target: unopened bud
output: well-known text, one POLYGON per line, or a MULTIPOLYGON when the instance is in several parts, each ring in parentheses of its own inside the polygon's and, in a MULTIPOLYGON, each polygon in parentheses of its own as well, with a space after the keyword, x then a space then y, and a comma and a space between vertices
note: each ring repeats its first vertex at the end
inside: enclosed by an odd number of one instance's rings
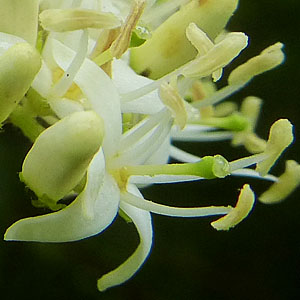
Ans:
POLYGON ((0 124, 7 119, 7 118, 24 96, 27 91, 30 87, 41 66, 41 60, 38 52, 28 43, 17 43, 6 51, 0 58, 0 124))
POLYGON ((42 202, 56 202, 68 194, 78 184, 85 174, 91 160, 102 144, 104 133, 104 125, 102 120, 94 111, 88 111, 84 112, 76 112, 66 117, 47 129, 38 137, 33 146, 27 155, 24 161, 20 177, 29 188, 34 191, 42 202))

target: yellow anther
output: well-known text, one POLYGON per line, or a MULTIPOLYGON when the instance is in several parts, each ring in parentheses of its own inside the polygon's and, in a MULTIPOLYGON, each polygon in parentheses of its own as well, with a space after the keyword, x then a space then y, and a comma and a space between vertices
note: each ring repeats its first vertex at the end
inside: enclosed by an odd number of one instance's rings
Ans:
POLYGON ((234 227, 247 217, 248 215, 251 211, 253 207, 255 201, 255 197, 254 192, 253 192, 248 184, 245 184, 242 189, 239 196, 238 201, 235 208, 232 209, 228 214, 221 218, 216 221, 212 222, 211 225, 217 230, 229 230, 229 229, 234 227))
POLYGON ((267 158, 261 162, 257 164, 256 170, 263 176, 265 176, 285 149, 292 143, 294 138, 293 133, 293 125, 286 119, 280 119, 274 123, 271 127, 265 151, 264 152, 267 158))
POLYGON ((214 46, 211 50, 208 51, 206 55, 200 56, 190 63, 183 69, 182 74, 187 77, 205 77, 210 75, 214 72, 230 63, 234 58, 238 56, 241 51, 247 46, 248 42, 248 37, 243 33, 237 32, 227 34, 225 38, 220 42, 214 46))
POLYGON ((185 127, 187 120, 187 114, 183 98, 181 97, 178 91, 175 87, 170 84, 166 83, 163 83, 160 88, 160 97, 162 101, 170 110, 171 111, 175 121, 175 124, 177 124, 181 130, 185 127))
POLYGON ((300 165, 296 161, 290 160, 286 162, 286 169, 284 173, 279 177, 278 181, 273 184, 270 188, 259 197, 260 201, 266 204, 271 204, 279 202, 283 200, 287 197, 299 186, 300 182, 300 165))
POLYGON ((280 43, 276 43, 262 51, 261 54, 250 59, 245 63, 239 66, 231 72, 228 79, 228 83, 231 85, 239 84, 243 84, 251 80, 255 76, 272 69, 276 67, 281 64, 284 60, 284 54, 282 50, 284 44, 280 43))

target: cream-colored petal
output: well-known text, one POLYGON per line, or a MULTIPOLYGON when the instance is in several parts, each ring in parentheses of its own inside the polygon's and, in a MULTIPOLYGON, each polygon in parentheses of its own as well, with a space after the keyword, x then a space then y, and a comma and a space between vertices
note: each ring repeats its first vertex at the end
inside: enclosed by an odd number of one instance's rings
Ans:
POLYGON ((122 284, 133 276, 139 269, 143 264, 147 258, 150 252, 152 243, 152 227, 151 216, 149 212, 137 208, 126 203, 122 201, 120 205, 122 209, 129 217, 133 222, 136 227, 140 237, 140 244, 132 255, 122 264, 117 268, 101 277, 98 281, 97 285, 99 290, 103 291, 111 287, 122 284))
MULTIPOLYGON (((22 219, 18 221, 8 228, 5 234, 4 239, 8 241, 25 241, 48 242, 66 242, 80 240, 100 233, 109 226, 114 219, 118 211, 119 203, 119 190, 116 183, 110 175, 106 174, 100 191, 97 195, 94 205, 94 218, 87 218, 85 210, 83 210, 83 204, 85 200, 85 197, 80 195, 67 207, 59 211, 41 216, 22 219)), ((93 186, 89 188, 93 189, 93 186)), ((90 193, 86 193, 88 196, 90 193)))
MULTIPOLYGON (((89 59, 85 59, 74 80, 88 100, 91 104, 92 108, 103 118, 105 125, 105 137, 103 145, 104 152, 108 155, 113 155, 116 150, 117 150, 121 134, 121 116, 119 95, 112 81, 105 72, 90 60, 89 59)), ((75 52, 54 39, 53 42, 53 52, 55 60, 62 69, 66 70, 71 62, 75 54, 75 52)))

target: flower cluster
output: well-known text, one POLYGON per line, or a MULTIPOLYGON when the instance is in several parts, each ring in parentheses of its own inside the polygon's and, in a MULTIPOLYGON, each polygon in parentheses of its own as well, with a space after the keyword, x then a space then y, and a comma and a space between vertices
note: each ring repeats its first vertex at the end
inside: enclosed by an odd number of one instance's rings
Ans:
POLYGON ((229 230, 243 220, 253 208, 256 196, 247 183, 242 187, 236 206, 182 207, 167 206, 144 199, 140 189, 149 184, 205 180, 235 176, 253 177, 273 181, 272 187, 257 198, 264 203, 275 203, 281 201, 297 188, 300 182, 300 166, 294 161, 287 161, 285 173, 278 178, 268 173, 281 154, 293 141, 293 127, 287 119, 279 119, 271 127, 267 141, 256 135, 255 129, 261 106, 262 100, 253 96, 244 99, 239 109, 235 103, 225 100, 242 88, 254 77, 279 65, 284 61, 283 45, 277 42, 233 70, 227 78, 228 85, 218 90, 215 83, 223 76, 223 70, 248 44, 248 36, 241 32, 227 32, 224 28, 238 6, 238 0, 51 0, 0 0, 1 10, 5 12, 0 22, 0 124, 11 123, 20 128, 33 144, 23 163, 20 180, 37 195, 32 204, 37 207, 43 207, 53 212, 40 216, 21 219, 8 228, 4 238, 9 241, 64 242, 80 240, 100 233, 110 225, 118 214, 126 220, 135 224, 140 237, 140 244, 134 253, 122 265, 98 279, 98 289, 102 291, 125 282, 135 274, 150 253, 152 242, 151 213, 179 217, 222 216, 211 224, 216 230, 229 230), (232 146, 244 146, 250 155, 230 162, 220 154, 198 157, 173 146, 172 141, 214 142, 231 139, 232 146), (171 157, 179 163, 167 163, 171 157), (68 205, 64 204, 70 199, 74 200, 68 205))

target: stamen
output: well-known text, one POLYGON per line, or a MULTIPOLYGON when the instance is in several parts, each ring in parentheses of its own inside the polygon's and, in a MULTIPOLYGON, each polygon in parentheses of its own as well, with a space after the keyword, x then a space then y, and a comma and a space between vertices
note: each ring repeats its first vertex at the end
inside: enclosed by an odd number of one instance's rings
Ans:
POLYGON ((182 71, 182 75, 189 77, 203 77, 208 76, 217 70, 224 67, 240 54, 241 51, 247 46, 248 42, 248 37, 243 33, 234 32, 227 34, 225 38, 208 51, 205 55, 199 57, 194 60, 186 65, 182 71))
POLYGON ((273 184, 270 188, 259 197, 259 201, 265 204, 270 204, 277 203, 283 200, 291 194, 300 184, 300 166, 297 162, 289 159, 286 163, 286 169, 284 173, 279 177, 278 181, 273 184))
POLYGON ((199 101, 192 103, 192 106, 199 109, 202 107, 208 106, 209 105, 213 105, 218 103, 224 100, 233 94, 237 92, 244 87, 246 83, 242 84, 232 85, 229 85, 217 91, 211 95, 201 101, 199 101))
POLYGON ((105 13, 92 10, 83 9, 75 8, 70 9, 48 9, 43 11, 39 16, 41 25, 45 30, 50 31, 61 32, 72 31, 81 29, 94 28, 100 29, 109 28, 114 28, 120 26, 120 22, 114 14, 110 13, 105 13))
POLYGON ((162 101, 170 110, 171 111, 175 121, 175 124, 177 124, 181 130, 184 128, 187 122, 187 118, 188 118, 186 109, 185 108, 184 100, 180 95, 177 88, 174 88, 171 84, 165 83, 163 83, 160 88, 159 94, 162 101))
POLYGON ((280 119, 274 123, 271 127, 265 151, 263 153, 268 157, 261 162, 257 164, 256 170, 263 176, 267 174, 276 161, 286 148, 292 143, 294 138, 293 133, 293 125, 286 119, 280 119))
POLYGON ((225 206, 195 207, 191 208, 181 207, 173 207, 152 202, 153 201, 146 200, 140 197, 138 197, 128 192, 124 192, 121 199, 126 202, 138 208, 158 214, 163 215, 177 217, 202 217, 218 215, 229 214, 232 210, 232 206, 223 207, 225 206))
POLYGON ((50 92, 50 97, 55 98, 60 98, 66 93, 73 83, 73 81, 85 58, 87 53, 88 43, 88 33, 85 29, 82 33, 81 38, 79 44, 79 48, 70 65, 62 77, 52 88, 50 92))
POLYGON ((220 128, 231 131, 243 131, 247 129, 249 125, 248 121, 245 117, 238 113, 233 113, 232 115, 224 117, 212 117, 200 119, 192 123, 197 123, 203 125, 207 125, 212 126, 218 128, 220 128))
POLYGON ((245 184, 247 185, 244 185, 240 193, 236 207, 231 210, 227 215, 211 223, 212 226, 217 230, 228 230, 232 228, 238 224, 244 219, 246 218, 252 209, 255 201, 255 196, 249 185, 245 184))
MULTIPOLYGON (((192 23, 187 27, 186 31, 186 35, 189 40, 197 50, 198 52, 198 56, 202 56, 208 53, 214 46, 214 44, 205 33, 199 28, 198 28, 196 24, 192 23)), ((219 70, 213 72, 212 75, 214 81, 218 81, 221 77, 223 72, 221 67, 219 70)))
POLYGON ((201 159, 200 157, 193 155, 178 148, 174 146, 171 146, 170 149, 170 156, 174 158, 179 161, 189 163, 194 163, 200 161, 201 159))
POLYGON ((132 145, 135 141, 139 140, 144 136, 151 130, 158 125, 161 120, 165 117, 167 117, 166 112, 167 114, 166 108, 158 113, 150 116, 151 117, 146 118, 140 122, 135 126, 129 130, 124 134, 122 136, 120 143, 120 149, 124 150, 132 145))
POLYGON ((255 76, 272 69, 276 67, 281 64, 284 60, 284 53, 282 52, 283 44, 281 43, 277 43, 263 50, 260 55, 252 58, 245 63, 239 66, 230 73, 228 80, 229 85, 244 84, 248 82, 255 76))
POLYGON ((131 12, 127 18, 125 23, 121 30, 120 34, 117 39, 113 42, 111 49, 111 53, 113 54, 113 57, 120 58, 126 51, 129 47, 131 38, 131 35, 137 24, 145 8, 146 2, 145 0, 137 0, 139 1, 135 1, 135 4, 131 12))

